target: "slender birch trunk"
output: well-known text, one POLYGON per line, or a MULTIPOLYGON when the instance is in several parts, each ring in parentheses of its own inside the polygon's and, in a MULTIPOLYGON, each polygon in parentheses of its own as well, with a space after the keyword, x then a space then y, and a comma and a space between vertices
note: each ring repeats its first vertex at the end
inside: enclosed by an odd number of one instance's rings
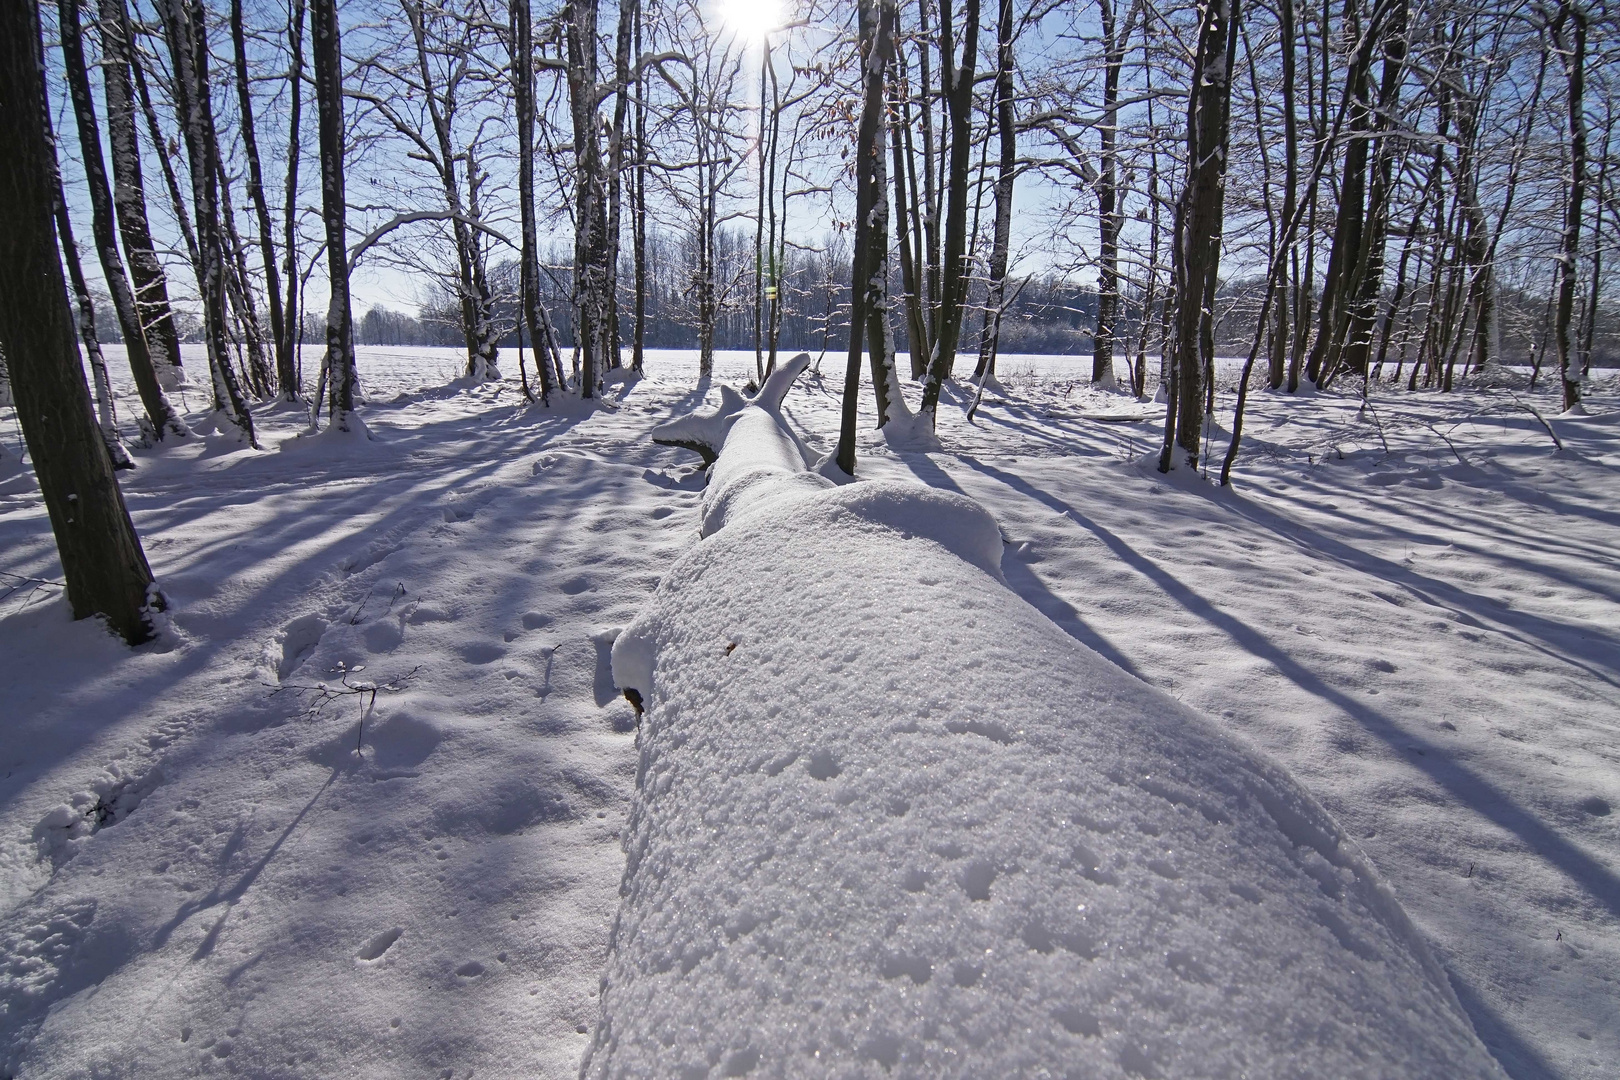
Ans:
POLYGON ((168 296, 166 275, 157 255, 149 227, 131 77, 131 31, 124 0, 101 0, 99 9, 104 94, 107 105, 108 136, 113 182, 113 197, 135 300, 159 384, 166 390, 176 389, 185 382, 179 343, 168 296))
POLYGON ((81 156, 92 208, 93 235, 104 278, 125 340, 126 352, 146 414, 149 438, 187 437, 191 433, 166 397, 148 346, 145 328, 118 249, 113 203, 101 149, 100 135, 84 59, 82 36, 79 28, 77 0, 58 0, 59 28, 66 77, 79 132, 81 156))

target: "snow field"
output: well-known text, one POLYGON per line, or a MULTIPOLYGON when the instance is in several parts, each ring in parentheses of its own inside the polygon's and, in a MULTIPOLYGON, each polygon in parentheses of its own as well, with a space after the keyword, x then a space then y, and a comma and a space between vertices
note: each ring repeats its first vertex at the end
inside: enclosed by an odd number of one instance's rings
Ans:
MULTIPOLYGON (((0 598, 0 1075, 141 1075, 574 1077, 598 1014, 597 989, 624 865, 619 836, 637 765, 628 704, 612 695, 605 644, 698 534, 700 485, 689 453, 651 446, 649 430, 751 377, 754 357, 721 353, 714 384, 700 385, 692 353, 655 352, 616 412, 538 417, 516 406, 516 387, 446 388, 463 363, 456 350, 362 349, 372 443, 322 441, 264 455, 208 441, 146 454, 122 483, 153 566, 176 602, 174 640, 132 653, 88 624, 72 624, 48 588, 0 598), (358 763, 337 766, 365 706, 345 696, 314 716, 277 679, 291 639, 290 684, 338 680, 337 661, 366 664, 351 683, 417 673, 400 692, 379 692, 358 763), (404 622, 394 651, 372 653, 364 640, 413 604, 454 620, 404 622), (566 805, 571 813, 499 833, 503 791, 518 805, 566 805), (64 804, 85 824, 81 839, 35 831, 64 804), (384 730, 397 707, 433 731, 384 730)), ((1620 1055, 1620 757, 1620 570, 1617 389, 1609 372, 1589 386, 1588 418, 1557 418, 1553 391, 1374 392, 1372 415, 1358 418, 1354 397, 1253 394, 1235 496, 1142 465, 1159 432, 1151 409, 1087 387, 1088 360, 1002 357, 1006 399, 990 394, 970 425, 949 390, 939 418, 944 453, 897 451, 861 421, 860 474, 964 492, 989 510, 1010 538, 1002 568, 1010 587, 1082 644, 1263 748, 1305 785, 1386 878, 1441 964, 1479 1035, 1512 1077, 1608 1080, 1620 1055), (1560 454, 1521 402, 1538 408, 1568 449, 1560 454)), ((56 578, 55 547, 9 411, 0 412, 0 572, 56 578)), ((833 448, 842 360, 806 375, 781 411, 792 431, 819 455, 833 448)), ((272 408, 255 417, 268 446, 285 445, 302 420, 272 408)), ((1224 368, 1219 423, 1229 424, 1232 372, 1224 368)), ((124 386, 119 411, 129 428, 137 407, 124 386)))
POLYGON ((676 564, 614 648, 614 676, 646 701, 624 889, 587 1076, 1500 1076, 1399 905, 1334 823, 1286 773, 1073 641, 1000 582, 1001 538, 993 518, 968 498, 883 480, 784 496, 774 409, 751 407, 736 416, 710 482, 714 502, 730 505, 730 519, 676 564))
MULTIPOLYGON (((125 487, 159 576, 174 602, 175 641, 166 650, 120 651, 51 602, 8 617, 4 684, 25 694, 3 743, 6 906, 0 918, 0 1074, 28 1076, 429 1076, 574 1074, 597 1010, 594 994, 623 861, 618 838, 633 768, 633 715, 607 674, 611 631, 628 617, 692 529, 673 512, 698 498, 682 470, 600 456, 598 444, 573 430, 595 417, 520 412, 485 425, 492 388, 368 410, 377 443, 286 442, 283 453, 217 455, 200 445, 147 456, 125 487), (79 807, 124 772, 149 779, 141 801, 99 824, 79 807), (322 698, 347 683, 379 691, 322 698)), ((289 438, 296 416, 262 421, 271 444, 289 438)))

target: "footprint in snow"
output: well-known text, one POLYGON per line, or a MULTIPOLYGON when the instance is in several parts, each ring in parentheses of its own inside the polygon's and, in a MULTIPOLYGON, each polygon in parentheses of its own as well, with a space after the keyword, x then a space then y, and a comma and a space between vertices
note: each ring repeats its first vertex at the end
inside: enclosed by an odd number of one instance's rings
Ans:
POLYGON ((314 651, 329 625, 327 620, 318 615, 310 614, 293 620, 281 631, 280 656, 277 666, 278 680, 284 681, 294 673, 314 651))
POLYGON ((468 663, 476 665, 489 664, 505 656, 507 650, 503 647, 492 642, 473 642, 460 647, 458 651, 462 659, 468 663))
POLYGON ((362 947, 356 955, 357 960, 368 963, 377 961, 396 943, 403 933, 402 928, 395 927, 374 936, 362 947))

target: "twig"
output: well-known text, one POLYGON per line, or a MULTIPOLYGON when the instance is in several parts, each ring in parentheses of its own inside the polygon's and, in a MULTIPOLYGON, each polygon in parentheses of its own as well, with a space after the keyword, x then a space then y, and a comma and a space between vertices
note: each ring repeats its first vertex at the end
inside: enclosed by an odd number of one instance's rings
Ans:
POLYGON ((15 610, 20 612, 28 607, 41 589, 51 588, 64 589, 66 585, 62 582, 0 571, 0 602, 4 602, 20 590, 32 586, 27 594, 18 605, 15 610))
POLYGON ((1557 450, 1563 451, 1564 447, 1561 441, 1542 414, 1532 406, 1513 395, 1509 393, 1509 398, 1517 408, 1529 413, 1539 422, 1552 440, 1557 450))
POLYGON ((359 696, 367 699, 362 718, 362 737, 364 716, 374 709, 377 694, 403 691, 420 669, 420 664, 404 674, 380 683, 368 681, 350 683, 349 676, 364 670, 365 665, 358 665, 351 669, 341 660, 336 667, 340 677, 336 686, 324 681, 313 684, 285 683, 279 684, 261 683, 271 689, 271 697, 288 690, 301 699, 308 695, 314 695, 314 701, 304 712, 305 717, 316 716, 333 701, 346 696, 359 696))

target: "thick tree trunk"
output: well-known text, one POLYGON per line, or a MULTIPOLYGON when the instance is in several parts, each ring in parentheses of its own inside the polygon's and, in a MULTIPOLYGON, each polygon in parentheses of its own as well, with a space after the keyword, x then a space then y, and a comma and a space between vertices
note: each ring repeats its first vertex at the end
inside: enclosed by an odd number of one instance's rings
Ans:
MULTIPOLYGON (((1342 344, 1336 332, 1343 310, 1351 304, 1354 294, 1353 274, 1363 245, 1366 222, 1366 179, 1368 155, 1368 136, 1373 117, 1370 96, 1371 43, 1364 43, 1351 57, 1345 77, 1345 96, 1349 103, 1348 136, 1340 177, 1338 205, 1318 312, 1318 331, 1306 365, 1306 377, 1318 385, 1331 379, 1342 344)), ((1347 33, 1360 35, 1359 0, 1344 0, 1347 33)))
POLYGON ((846 476, 853 476, 863 337, 869 346, 877 339, 873 354, 873 376, 879 403, 879 426, 886 420, 886 393, 894 384, 892 351, 887 358, 887 371, 880 370, 881 332, 874 334, 873 317, 887 321, 886 292, 883 277, 886 255, 887 199, 882 134, 886 69, 893 55, 897 0, 860 0, 859 10, 863 97, 856 149, 856 214, 852 275, 850 337, 843 394, 840 436, 833 460, 846 476))
POLYGON ((201 271, 201 286, 205 333, 213 385, 215 414, 236 429, 244 440, 257 449, 252 420, 239 389, 226 342, 226 311, 227 267, 218 206, 218 149, 209 90, 205 17, 200 0, 158 0, 158 11, 163 23, 173 67, 173 84, 189 161, 201 271))
POLYGON ((100 29, 104 91, 106 101, 114 199, 137 310, 146 332, 146 340, 160 386, 171 391, 184 383, 184 376, 178 334, 172 317, 165 272, 157 257, 148 222, 131 76, 131 33, 124 0, 100 0, 100 29))
POLYGON ((92 415, 51 221, 56 197, 52 147, 44 126, 46 105, 43 54, 34 4, 0 4, 0 146, 0 227, 7 238, 7 256, 0 260, 0 351, 6 355, 18 417, 55 536, 68 597, 75 619, 103 615, 112 629, 134 645, 152 637, 151 611, 163 605, 114 475, 113 464, 92 415))
POLYGON ((1224 193, 1231 82, 1240 14, 1237 0, 1207 0, 1200 26, 1192 87, 1189 94, 1186 186, 1177 207, 1175 267, 1175 317, 1171 374, 1172 384, 1159 470, 1166 473, 1174 466, 1173 451, 1180 446, 1186 466, 1196 469, 1200 459, 1205 403, 1205 378, 1213 359, 1213 303, 1219 265, 1224 217, 1224 193))
POLYGON ((341 42, 336 0, 311 0, 313 62, 318 113, 323 215, 326 240, 330 294, 326 326, 326 354, 322 367, 327 376, 329 427, 337 431, 365 430, 353 411, 357 375, 354 348, 346 230, 345 141, 341 42))
POLYGON ((92 208, 93 234, 104 277, 121 328, 132 373, 147 416, 150 438, 187 437, 191 432, 166 398, 149 350, 145 328, 118 249, 113 203, 102 154, 99 130, 86 69, 78 17, 77 0, 58 0, 59 26, 66 77, 78 126, 81 156, 92 208))

